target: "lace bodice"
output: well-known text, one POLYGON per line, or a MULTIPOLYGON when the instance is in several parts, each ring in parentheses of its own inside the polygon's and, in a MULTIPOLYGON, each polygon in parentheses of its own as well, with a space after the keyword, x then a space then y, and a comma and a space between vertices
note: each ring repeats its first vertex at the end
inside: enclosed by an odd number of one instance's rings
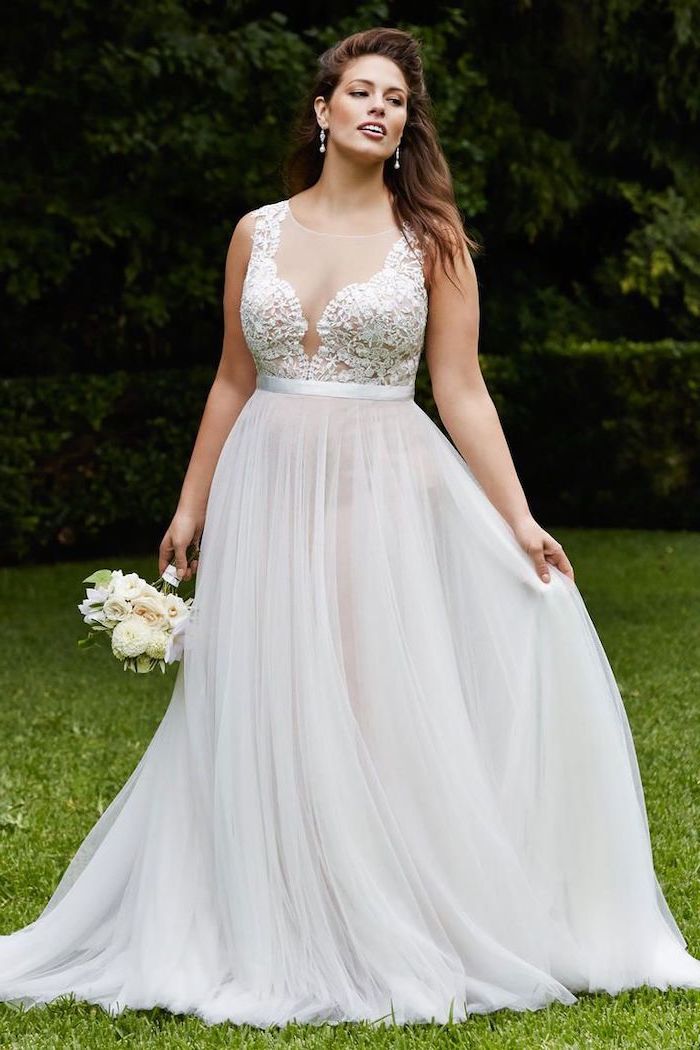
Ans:
POLYGON ((396 385, 414 382, 424 341, 428 298, 423 275, 422 254, 414 230, 404 221, 402 233, 397 227, 371 235, 320 234, 298 224, 287 199, 260 207, 256 212, 251 254, 242 288, 240 314, 243 333, 259 373, 283 377, 396 385))

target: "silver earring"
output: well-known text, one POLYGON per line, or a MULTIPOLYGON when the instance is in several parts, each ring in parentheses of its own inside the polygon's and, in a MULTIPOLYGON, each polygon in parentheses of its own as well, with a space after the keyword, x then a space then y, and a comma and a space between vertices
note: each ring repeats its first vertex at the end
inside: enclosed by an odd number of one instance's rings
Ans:
POLYGON ((398 169, 400 167, 399 158, 399 146, 397 145, 396 149, 394 169, 398 169))
POLYGON ((323 127, 321 127, 320 134, 320 143, 319 152, 324 153, 326 152, 325 141, 325 131, 323 127))

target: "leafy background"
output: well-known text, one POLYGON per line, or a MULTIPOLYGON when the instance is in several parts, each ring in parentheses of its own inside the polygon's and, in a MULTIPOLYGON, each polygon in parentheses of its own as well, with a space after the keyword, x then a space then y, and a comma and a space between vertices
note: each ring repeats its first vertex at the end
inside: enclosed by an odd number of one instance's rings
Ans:
MULTIPOLYGON (((286 194, 280 175, 289 127, 320 52, 344 34, 373 25, 397 25, 419 36, 440 135, 466 226, 485 248, 475 261, 481 290, 481 360, 530 499, 549 523, 691 528, 699 521, 697 486, 700 312, 700 0, 471 0, 465 5, 405 3, 275 5, 217 0, 122 0, 104 5, 84 0, 9 0, 0 33, 0 133, 6 162, 0 169, 0 338, 4 352, 0 500, 2 556, 11 560, 83 554, 125 532, 125 507, 143 513, 138 534, 149 550, 168 525, 221 347, 224 261, 232 229, 242 213, 286 194), (172 407, 167 388, 184 400, 182 412, 172 407), (575 403, 576 432, 566 412, 575 403)), ((418 387, 421 402, 438 422, 422 363, 418 387)))
POLYGON ((483 297, 482 350, 510 355, 561 337, 644 340, 700 338, 700 62, 700 4, 695 0, 545 0, 541 2, 472 0, 461 8, 447 4, 288 5, 284 13, 261 4, 174 0, 127 0, 103 5, 84 0, 14 0, 6 10, 2 41, 0 125, 5 157, 0 183, 0 272, 4 278, 0 334, 7 351, 5 375, 183 366, 216 362, 220 351, 223 263, 232 229, 241 213, 282 195, 279 169, 291 120, 320 51, 346 32, 379 24, 401 25, 422 38, 427 77, 465 222, 486 247, 478 268, 483 297))

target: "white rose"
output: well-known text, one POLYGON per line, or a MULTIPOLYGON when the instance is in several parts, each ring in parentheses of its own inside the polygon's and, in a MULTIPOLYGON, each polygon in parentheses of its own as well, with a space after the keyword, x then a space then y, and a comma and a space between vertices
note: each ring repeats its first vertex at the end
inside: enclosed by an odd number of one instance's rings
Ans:
POLYGON ((188 607, 183 599, 177 595, 173 594, 168 594, 163 596, 164 599, 163 603, 167 621, 173 626, 185 617, 188 612, 188 607))
POLYGON ((113 571, 108 583, 107 589, 110 594, 114 593, 119 587, 123 578, 123 571, 119 569, 113 571))
POLYGON ((149 583, 142 581, 143 585, 140 596, 148 596, 156 599, 160 601, 162 598, 162 592, 149 583))
POLYGON ((145 652, 148 656, 158 660, 163 660, 168 649, 170 638, 169 634, 163 630, 156 630, 152 632, 150 640, 145 652))
POLYGON ((122 597, 110 596, 105 602, 103 608, 103 613, 105 618, 110 621, 121 621, 131 614, 132 610, 131 603, 122 597))
POLYGON ((118 569, 119 570, 114 570, 107 586, 107 597, 117 596, 121 596, 122 592, 124 576, 122 570, 118 569))
POLYGON ((163 627, 166 623, 166 617, 159 598, 146 595, 137 598, 133 603, 133 612, 135 616, 139 617, 151 628, 158 628, 163 627))
POLYGON ((115 570, 108 586, 108 591, 110 596, 118 597, 129 601, 133 601, 143 593, 144 588, 148 586, 142 578, 136 573, 131 573, 124 575, 121 570, 115 570))
POLYGON ((150 641, 153 632, 142 617, 137 617, 132 614, 128 618, 117 623, 112 633, 111 640, 113 653, 119 659, 135 657, 143 654, 150 641))

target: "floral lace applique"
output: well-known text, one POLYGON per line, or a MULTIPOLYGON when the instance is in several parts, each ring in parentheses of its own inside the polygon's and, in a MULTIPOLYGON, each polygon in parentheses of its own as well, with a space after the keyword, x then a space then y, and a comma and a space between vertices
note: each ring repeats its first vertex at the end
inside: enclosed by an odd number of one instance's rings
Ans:
POLYGON ((278 274, 275 259, 280 233, 280 224, 287 213, 287 200, 263 206, 257 210, 251 254, 242 289, 240 312, 243 333, 260 373, 284 377, 397 385, 414 381, 424 341, 428 302, 422 266, 422 255, 417 238, 407 221, 386 256, 383 267, 366 281, 353 282, 340 289, 328 303, 315 326, 320 342, 313 355, 306 352, 302 343, 309 326, 294 288, 278 274))

